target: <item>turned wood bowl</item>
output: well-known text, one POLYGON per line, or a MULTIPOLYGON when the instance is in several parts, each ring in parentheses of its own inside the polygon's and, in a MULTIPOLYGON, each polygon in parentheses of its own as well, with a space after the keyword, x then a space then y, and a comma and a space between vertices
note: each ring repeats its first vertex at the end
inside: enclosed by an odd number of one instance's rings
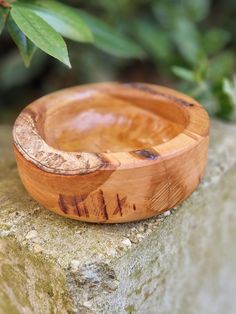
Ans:
POLYGON ((189 196, 196 188, 202 179, 207 160, 209 132, 209 121, 207 113, 197 101, 179 92, 161 86, 139 83, 122 84, 118 83, 102 83, 75 87, 52 93, 33 102, 22 111, 15 122, 13 133, 14 139, 14 149, 20 176, 25 187, 31 196, 49 210, 66 217, 83 221, 105 223, 118 223, 139 220, 157 215, 177 205, 189 196))

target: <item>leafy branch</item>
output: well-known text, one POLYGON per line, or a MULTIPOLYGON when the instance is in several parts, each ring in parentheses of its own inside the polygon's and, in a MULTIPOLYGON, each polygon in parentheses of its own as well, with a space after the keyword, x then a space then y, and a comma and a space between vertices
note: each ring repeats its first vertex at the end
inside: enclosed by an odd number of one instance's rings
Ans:
POLYGON ((82 10, 74 8, 53 0, 17 0, 13 1, 7 0, 0 0, 0 35, 5 26, 14 42, 17 46, 26 66, 29 66, 36 50, 38 48, 67 65, 71 67, 66 43, 62 37, 78 42, 92 44, 104 51, 119 57, 129 58, 131 57, 142 58, 145 54, 143 50, 135 43, 130 39, 123 36, 102 21, 82 10))

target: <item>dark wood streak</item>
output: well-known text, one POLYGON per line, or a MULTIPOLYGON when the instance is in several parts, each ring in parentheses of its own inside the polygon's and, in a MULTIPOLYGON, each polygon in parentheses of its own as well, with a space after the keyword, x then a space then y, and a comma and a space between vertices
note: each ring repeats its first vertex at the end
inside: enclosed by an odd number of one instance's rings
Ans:
POLYGON ((186 106, 190 106, 191 107, 195 105, 192 103, 190 103, 178 97, 155 90, 144 84, 140 83, 130 83, 128 84, 122 84, 128 86, 129 86, 136 89, 143 91, 150 94, 157 95, 161 96, 168 99, 168 100, 173 101, 182 105, 186 106))
POLYGON ((151 160, 155 160, 159 158, 159 154, 155 151, 150 149, 142 149, 144 150, 139 150, 131 151, 130 153, 131 155, 136 157, 138 158, 151 160))
POLYGON ((113 211, 113 215, 115 215, 119 213, 120 213, 120 216, 123 216, 123 212, 122 208, 126 202, 127 198, 127 196, 126 196, 121 199, 120 198, 118 193, 116 196, 117 204, 117 206, 114 212, 113 211))
POLYGON ((78 195, 80 196, 76 196, 76 199, 77 205, 79 208, 80 211, 81 209, 80 214, 82 216, 86 216, 88 219, 89 215, 89 212, 86 205, 84 201, 86 199, 87 195, 86 196, 82 195, 78 195), (81 212, 82 210, 82 214, 81 212))
POLYGON ((202 182, 203 178, 202 176, 199 176, 199 184, 202 182))
POLYGON ((109 169, 114 170, 116 169, 118 165, 117 166, 111 163, 111 161, 102 154, 100 153, 95 153, 95 155, 101 162, 100 170, 101 168, 105 169, 109 169))
POLYGON ((105 220, 108 220, 109 218, 108 214, 105 200, 103 191, 100 189, 98 192, 98 197, 100 209, 105 220))
POLYGON ((77 198, 75 195, 73 198, 73 205, 77 215, 80 217, 81 216, 80 209, 77 202, 77 198))
POLYGON ((137 209, 135 204, 133 204, 133 210, 136 211, 136 209, 137 209))
POLYGON ((73 196, 67 196, 60 194, 59 193, 59 198, 58 203, 62 211, 66 214, 68 214, 70 207, 72 211, 73 209, 73 213, 80 217, 86 216, 85 217, 89 218, 89 212, 84 201, 86 199, 87 195, 73 196))
POLYGON ((86 218, 87 217, 89 217, 89 212, 87 207, 83 201, 83 206, 86 218))
POLYGON ((66 214, 68 213, 68 209, 65 202, 64 198, 62 194, 59 194, 59 198, 58 203, 61 210, 66 214))

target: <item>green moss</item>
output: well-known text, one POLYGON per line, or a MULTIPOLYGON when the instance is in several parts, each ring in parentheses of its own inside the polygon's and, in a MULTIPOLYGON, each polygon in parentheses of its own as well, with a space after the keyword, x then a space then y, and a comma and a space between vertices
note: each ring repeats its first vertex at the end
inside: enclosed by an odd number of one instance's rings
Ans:
POLYGON ((36 282, 35 286, 37 291, 43 293, 47 293, 47 294, 51 299, 54 295, 52 283, 53 285, 53 283, 41 281, 37 282, 36 282))
POLYGON ((129 298, 133 296, 133 294, 140 295, 142 293, 143 287, 149 284, 153 279, 153 277, 150 277, 149 279, 140 285, 139 286, 139 287, 134 290, 133 290, 129 293, 127 295, 128 299, 129 298))
POLYGON ((142 290, 142 288, 143 284, 142 286, 134 290, 135 294, 137 295, 141 294, 142 290))
POLYGON ((125 309, 126 312, 129 313, 134 313, 135 309, 134 305, 128 305, 125 309))
POLYGON ((4 301, 5 302, 1 304, 1 308, 0 309, 2 313, 11 314, 21 314, 17 309, 12 303, 10 299, 7 296, 4 301))
POLYGON ((151 292, 146 292, 144 295, 144 301, 145 301, 152 296, 155 290, 151 292))
POLYGON ((140 278, 142 273, 142 269, 140 268, 137 269, 131 274, 131 278, 135 279, 139 279, 140 278))
POLYGON ((67 313, 72 312, 71 302, 68 295, 65 293, 66 289, 65 279, 61 272, 50 262, 43 259, 38 256, 36 257, 29 252, 28 250, 19 248, 12 240, 0 240, 0 243, 2 251, 0 263, 1 268, 0 279, 0 312, 13 314, 16 313, 22 313, 26 308, 28 312, 36 312, 40 314, 55 313, 67 313))
POLYGON ((3 264, 1 268, 0 285, 3 286, 5 285, 13 291, 14 295, 17 300, 21 300, 21 303, 26 307, 30 307, 30 304, 28 300, 28 293, 26 289, 23 293, 22 291, 24 286, 24 282, 25 276, 21 268, 18 268, 18 265, 13 263, 14 264, 3 264), (23 284, 22 285, 19 289, 19 283, 23 284))

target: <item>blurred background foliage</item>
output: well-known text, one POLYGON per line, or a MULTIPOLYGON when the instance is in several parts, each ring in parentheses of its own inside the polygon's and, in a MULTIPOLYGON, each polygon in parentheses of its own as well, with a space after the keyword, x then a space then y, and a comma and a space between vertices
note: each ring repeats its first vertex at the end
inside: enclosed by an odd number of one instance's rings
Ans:
POLYGON ((236 47, 236 0, 195 0, 118 0, 114 1, 106 0, 95 1, 89 0, 71 0, 62 2, 86 11, 99 19, 98 24, 93 26, 101 35, 106 37, 106 44, 79 43, 67 40, 68 48, 72 69, 70 69, 58 61, 37 50, 30 67, 26 68, 6 29, 0 37, 0 122, 12 122, 23 107, 33 100, 49 92, 72 85, 103 81, 132 81, 149 82, 166 85, 183 91, 197 99, 204 105, 211 115, 227 120, 236 121, 236 97, 234 76, 236 61, 235 55, 236 47))

